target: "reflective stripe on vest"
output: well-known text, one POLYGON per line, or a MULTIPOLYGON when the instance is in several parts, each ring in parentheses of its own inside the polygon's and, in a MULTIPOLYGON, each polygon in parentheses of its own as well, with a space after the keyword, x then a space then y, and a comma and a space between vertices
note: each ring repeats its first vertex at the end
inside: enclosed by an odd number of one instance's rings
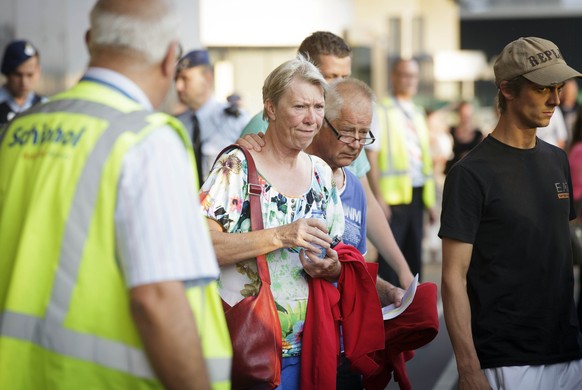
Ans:
MULTIPOLYGON (((83 256, 84 245, 87 239, 95 204, 100 188, 101 172, 119 136, 126 132, 138 133, 150 124, 146 119, 152 113, 142 110, 126 113, 108 127, 103 133, 89 154, 75 190, 70 212, 66 222, 58 264, 45 318, 6 310, 0 314, 0 335, 34 343, 52 352, 90 362, 146 379, 156 379, 143 350, 112 340, 108 340, 98 336, 74 331, 63 326, 70 304, 76 282, 76 278, 70 278, 65 275, 77 275, 83 256)), ((67 99, 50 102, 40 107, 33 107, 29 113, 58 112, 74 114, 85 114, 89 112, 91 116, 107 120, 113 116, 118 116, 121 111, 100 103, 67 99)), ((205 357, 208 370, 212 382, 230 381, 231 358, 212 358, 205 357)))

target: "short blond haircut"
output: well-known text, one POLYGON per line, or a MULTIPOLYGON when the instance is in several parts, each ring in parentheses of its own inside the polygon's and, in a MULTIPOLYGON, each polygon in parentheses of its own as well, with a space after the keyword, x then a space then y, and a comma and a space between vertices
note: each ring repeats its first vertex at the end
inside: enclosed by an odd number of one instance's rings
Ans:
MULTIPOLYGON (((294 79, 299 79, 320 87, 322 89, 325 97, 328 85, 316 66, 308 60, 302 54, 298 54, 295 58, 285 62, 273 70, 266 78, 262 89, 263 99, 263 103, 270 101, 276 106, 284 92, 287 90, 294 79)), ((263 119, 268 120, 268 116, 265 110, 263 110, 263 119)))

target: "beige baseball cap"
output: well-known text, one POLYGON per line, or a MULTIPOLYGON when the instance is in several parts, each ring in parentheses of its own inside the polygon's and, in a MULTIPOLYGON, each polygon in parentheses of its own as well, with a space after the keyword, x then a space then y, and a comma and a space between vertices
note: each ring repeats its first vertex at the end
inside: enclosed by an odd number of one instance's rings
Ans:
POLYGON ((582 74, 567 65, 563 58, 561 53, 557 46, 551 41, 536 37, 522 37, 505 46, 503 50, 496 60, 494 65, 495 83, 498 87, 503 80, 511 80, 516 77, 521 76, 539 85, 546 86, 559 84, 571 78, 582 77, 582 74))

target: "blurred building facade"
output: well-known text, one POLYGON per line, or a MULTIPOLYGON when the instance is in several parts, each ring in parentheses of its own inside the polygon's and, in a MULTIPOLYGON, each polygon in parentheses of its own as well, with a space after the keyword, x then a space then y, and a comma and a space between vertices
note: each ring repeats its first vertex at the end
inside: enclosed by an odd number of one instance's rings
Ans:
MULTIPOLYGON (((370 84, 380 98, 389 92, 389 72, 392 62, 400 56, 416 58, 421 65, 422 79, 419 97, 429 108, 433 103, 478 98, 485 105, 491 105, 494 93, 491 66, 496 54, 504 44, 520 36, 539 35, 555 41, 573 66, 582 68, 582 56, 578 55, 575 38, 581 30, 582 0, 410 0, 403 2, 376 0, 296 0, 292 3, 276 0, 175 0, 182 16, 180 39, 185 50, 207 47, 215 64, 217 97, 223 98, 234 92, 241 94, 244 107, 254 113, 262 108, 261 88, 266 75, 279 64, 295 55, 299 43, 314 31, 327 30, 342 36, 353 48, 353 75, 370 84)), ((14 39, 30 39, 40 50, 43 75, 39 91, 46 94, 55 93, 72 85, 84 71, 88 58, 83 38, 88 26, 88 13, 95 0, 0 0, 0 47, 14 39)))
MULTIPOLYGON (((422 63, 423 80, 422 95, 431 96, 440 89, 434 83, 432 59, 437 50, 458 50, 460 46, 459 29, 459 6, 454 0, 410 0, 406 2, 387 2, 379 0, 297 0, 291 3, 278 0, 176 0, 182 18, 181 39, 185 50, 207 47, 216 66, 216 95, 221 98, 235 92, 240 94, 247 109, 253 112, 262 108, 261 86, 266 75, 280 63, 294 56, 298 45, 308 35, 317 30, 331 31, 345 38, 354 48, 354 75, 368 82, 380 97, 388 92, 387 74, 390 61, 398 56, 415 57, 422 63)), ((86 66, 88 58, 83 37, 88 26, 88 13, 95 0, 0 0, 0 46, 4 47, 12 39, 30 39, 40 50, 43 75, 38 91, 48 95, 69 87, 79 78, 86 66)))
MULTIPOLYGON (((75 83, 82 74, 86 67, 88 59, 88 54, 85 46, 84 37, 89 25, 89 12, 95 2, 94 0, 0 0, 0 56, 7 43, 14 39, 28 39, 39 49, 41 64, 43 73, 38 88, 39 92, 50 95, 67 88, 75 83)), ((189 46, 199 45, 199 31, 197 22, 199 13, 198 0, 175 0, 181 15, 187 15, 182 22, 181 29, 182 45, 189 46)))
POLYGON ((265 78, 274 67, 295 55, 298 46, 305 37, 318 30, 330 31, 344 38, 353 48, 353 75, 369 83, 380 98, 388 93, 388 73, 391 62, 399 56, 414 57, 420 61, 422 74, 421 97, 429 100, 441 95, 456 97, 460 92, 458 83, 447 81, 441 82, 434 77, 433 56, 440 51, 458 51, 460 46, 459 27, 459 6, 454 0, 410 0, 406 2, 389 2, 378 0, 298 0, 291 4, 274 7, 272 1, 254 0, 235 2, 228 0, 201 1, 201 17, 203 21, 214 21, 223 27, 211 30, 201 23, 201 42, 211 49, 212 58, 219 60, 217 80, 232 80, 232 85, 217 86, 217 92, 231 89, 241 94, 247 108, 254 112, 262 108, 261 87, 265 78), (256 6, 254 14, 247 18, 238 18, 232 15, 239 15, 252 6, 256 6), (221 16, 228 9, 232 9, 234 3, 237 7, 229 17, 221 16), (224 77, 219 76, 222 65, 225 72, 224 77), (231 71, 235 73, 230 78, 226 75, 231 71))
POLYGON ((582 0, 460 0, 460 26, 461 48, 465 50, 480 50, 485 55, 489 71, 475 80, 475 94, 482 106, 494 106, 497 91, 491 80, 492 76, 491 71, 493 62, 501 49, 508 43, 520 37, 531 36, 537 36, 548 39, 557 44, 569 65, 577 69, 582 69, 582 55, 576 38, 582 33, 582 0))

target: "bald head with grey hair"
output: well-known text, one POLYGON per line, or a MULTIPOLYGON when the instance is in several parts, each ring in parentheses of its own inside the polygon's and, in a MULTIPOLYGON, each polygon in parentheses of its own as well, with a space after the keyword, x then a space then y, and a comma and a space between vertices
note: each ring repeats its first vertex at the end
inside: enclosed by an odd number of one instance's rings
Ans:
POLYGON ((371 111, 375 100, 375 94, 368 85, 360 80, 352 78, 347 78, 345 79, 340 79, 334 82, 329 86, 326 97, 326 105, 325 112, 328 120, 333 120, 338 118, 344 105, 347 104, 353 105, 364 104, 369 105, 371 111))
POLYGON ((172 1, 168 0, 98 0, 90 14, 90 28, 86 35, 86 42, 90 55, 89 66, 108 69, 121 74, 136 83, 147 96, 154 108, 158 107, 164 101, 173 79, 175 63, 179 55, 178 30, 178 16, 172 1))
POLYGON ((90 36, 87 43, 91 55, 97 55, 100 50, 107 49, 113 49, 126 51, 140 57, 147 65, 162 61, 171 42, 177 41, 179 17, 171 0, 99 0, 95 5, 90 14, 90 36))

